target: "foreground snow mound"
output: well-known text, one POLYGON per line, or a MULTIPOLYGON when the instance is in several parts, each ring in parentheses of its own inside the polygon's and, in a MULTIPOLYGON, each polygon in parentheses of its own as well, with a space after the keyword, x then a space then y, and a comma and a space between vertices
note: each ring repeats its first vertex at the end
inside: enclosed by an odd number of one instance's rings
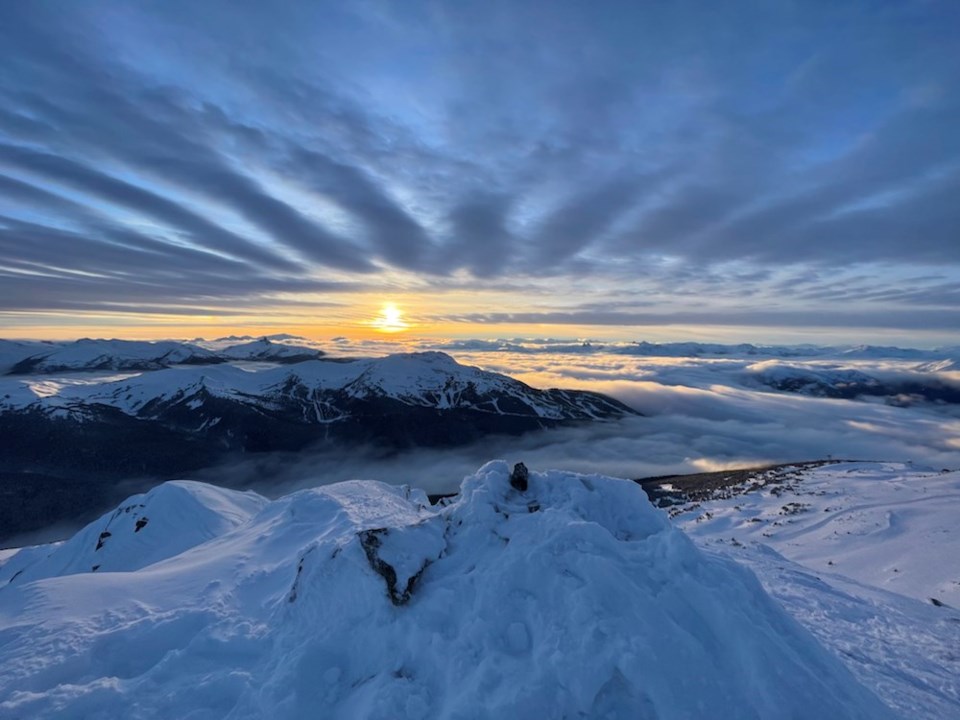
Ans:
MULTIPOLYGON (((266 499, 252 492, 246 493, 226 490, 202 483, 187 481, 176 481, 162 484, 147 493, 133 496, 116 509, 88 525, 66 542, 51 548, 51 552, 7 580, 19 584, 42 578, 89 572, 133 571, 181 553, 229 531, 248 520, 267 503, 266 499)), ((4 581, 4 572, 0 567, 0 584, 4 581)))
POLYGON ((770 599, 749 572, 729 561, 702 553, 649 504, 638 485, 610 478, 555 472, 531 473, 526 491, 513 488, 506 464, 495 461, 464 481, 459 498, 446 507, 430 507, 422 493, 371 482, 351 482, 296 493, 266 505, 246 523, 166 560, 128 572, 78 574, 10 585, 0 589, 0 713, 20 717, 77 717, 323 718, 885 718, 890 712, 770 599))

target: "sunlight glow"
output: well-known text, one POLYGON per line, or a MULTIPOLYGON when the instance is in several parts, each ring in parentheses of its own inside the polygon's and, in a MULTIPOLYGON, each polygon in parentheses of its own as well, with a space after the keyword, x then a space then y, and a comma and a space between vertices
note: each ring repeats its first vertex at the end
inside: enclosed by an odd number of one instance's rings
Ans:
POLYGON ((409 327, 408 323, 403 320, 402 312, 393 302, 387 302, 382 307, 378 316, 373 322, 373 326, 381 332, 393 333, 405 330, 409 327))

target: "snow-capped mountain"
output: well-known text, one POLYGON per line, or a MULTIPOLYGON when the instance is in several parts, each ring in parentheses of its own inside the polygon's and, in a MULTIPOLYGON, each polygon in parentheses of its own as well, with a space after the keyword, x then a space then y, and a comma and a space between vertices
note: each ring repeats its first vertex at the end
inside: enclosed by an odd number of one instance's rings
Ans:
POLYGON ((317 359, 324 355, 322 351, 304 346, 271 341, 269 338, 263 337, 258 339, 234 345, 230 345, 221 350, 218 355, 227 360, 240 360, 285 363, 294 363, 317 359))
POLYGON ((956 354, 959 349, 953 345, 934 349, 903 348, 892 346, 861 345, 851 346, 787 345, 756 345, 749 343, 729 344, 692 342, 654 343, 643 341, 618 347, 617 353, 671 357, 707 357, 711 356, 785 358, 822 358, 835 357, 850 360, 906 360, 929 361, 956 354))
POLYGON ((297 450, 317 441, 332 440, 372 443, 388 448, 458 445, 492 434, 515 434, 575 422, 613 419, 637 413, 621 403, 598 393, 567 390, 539 390, 508 377, 459 364, 441 352, 392 355, 377 359, 338 362, 318 360, 252 371, 226 364, 199 368, 171 368, 103 382, 4 379, 0 384, 0 432, 6 461, 42 468, 111 469, 115 472, 173 472, 209 463, 211 456, 226 451, 297 450))
POLYGON ((180 365, 208 365, 240 360, 281 363, 291 363, 320 358, 325 353, 315 348, 264 337, 244 342, 211 342, 207 348, 200 344, 175 341, 147 341, 83 339, 67 343, 48 343, 0 340, 0 374, 25 375, 43 375, 97 371, 137 372, 162 369, 180 365))
POLYGON ((138 371, 153 370, 181 364, 211 364, 225 361, 212 352, 191 344, 172 341, 146 341, 82 339, 68 344, 52 344, 13 363, 7 372, 14 375, 43 374, 98 370, 119 371, 138 371))
POLYGON ((57 346, 52 343, 33 341, 25 341, 0 339, 0 375, 8 373, 12 368, 25 359, 33 355, 40 355, 55 350, 57 346))
POLYGON ((646 341, 628 342, 602 342, 515 338, 494 340, 479 339, 449 340, 433 347, 440 350, 523 354, 554 354, 621 355, 656 358, 761 358, 802 359, 835 358, 849 360, 899 360, 934 361, 960 353, 960 347, 950 346, 933 349, 919 349, 868 345, 846 346, 823 346, 810 344, 792 345, 774 345, 745 343, 733 344, 698 342, 673 342, 659 343, 646 341))
POLYGON ((331 718, 772 718, 888 718, 893 714, 830 653, 768 597, 752 574, 730 561, 700 551, 647 501, 639 486, 619 479, 558 472, 532 473, 520 484, 504 462, 494 462, 464 480, 456 500, 432 508, 420 492, 371 482, 349 482, 295 493, 272 502, 190 483, 170 483, 129 501, 58 548, 24 550, 0 562, 0 710, 10 717, 331 718))
POLYGON ((891 404, 910 404, 918 402, 929 402, 954 405, 960 404, 960 383, 946 374, 952 367, 949 360, 923 364, 895 371, 874 368, 868 372, 857 368, 827 363, 799 365, 773 360, 768 360, 748 365, 744 371, 743 376, 748 386, 762 386, 785 392, 793 392, 820 397, 850 399, 875 397, 884 399, 891 404))

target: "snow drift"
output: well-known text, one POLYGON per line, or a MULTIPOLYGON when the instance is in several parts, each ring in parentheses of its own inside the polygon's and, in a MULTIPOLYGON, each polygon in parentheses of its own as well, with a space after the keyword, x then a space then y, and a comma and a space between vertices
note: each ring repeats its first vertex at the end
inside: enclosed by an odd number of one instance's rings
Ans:
POLYGON ((730 561, 704 554, 650 505, 639 485, 610 478, 557 472, 531 473, 526 491, 513 488, 506 463, 494 461, 463 481, 460 495, 447 506, 431 507, 422 492, 358 480, 292 494, 273 502, 192 483, 167 484, 103 517, 0 589, 0 714, 24 717, 80 716, 94 718, 185 717, 196 718, 565 718, 880 718, 890 716, 886 708, 768 597, 751 573, 730 561), (89 571, 90 558, 109 549, 116 572, 89 571), (151 510, 145 527, 123 509, 151 510), (108 545, 95 549, 106 522, 111 526, 108 545), (145 555, 158 560, 147 565, 124 558, 145 555), (58 553, 78 562, 50 564, 58 553), (190 531, 194 517, 206 530, 190 531))

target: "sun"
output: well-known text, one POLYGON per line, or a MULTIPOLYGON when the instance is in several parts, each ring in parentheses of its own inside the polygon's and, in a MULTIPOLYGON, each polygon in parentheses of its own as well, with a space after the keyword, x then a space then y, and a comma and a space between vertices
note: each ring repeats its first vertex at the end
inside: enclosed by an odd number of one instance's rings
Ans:
POLYGON ((410 326, 404 321, 402 312, 393 302, 387 302, 381 307, 380 312, 373 324, 379 331, 388 333, 399 332, 407 329, 410 326))

